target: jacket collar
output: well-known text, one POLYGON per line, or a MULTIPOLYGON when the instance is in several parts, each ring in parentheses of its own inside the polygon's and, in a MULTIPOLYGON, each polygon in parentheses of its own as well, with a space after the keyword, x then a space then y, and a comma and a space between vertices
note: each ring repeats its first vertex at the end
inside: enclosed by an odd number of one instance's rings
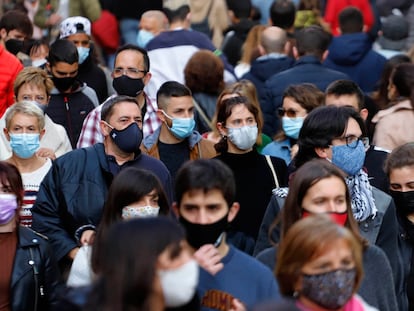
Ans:
MULTIPOLYGON (((161 126, 154 131, 154 133, 149 135, 145 137, 142 143, 147 150, 150 150, 154 145, 158 143, 160 133, 161 129, 161 126)), ((193 133, 187 138, 188 140, 190 149, 193 149, 198 142, 202 139, 202 137, 197 131, 193 131, 193 133)))

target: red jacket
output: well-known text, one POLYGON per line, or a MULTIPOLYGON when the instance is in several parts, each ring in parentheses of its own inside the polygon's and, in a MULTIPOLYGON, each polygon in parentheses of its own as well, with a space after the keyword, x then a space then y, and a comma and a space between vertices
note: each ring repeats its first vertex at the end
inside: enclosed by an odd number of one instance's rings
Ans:
POLYGON ((14 94, 13 87, 15 79, 17 75, 23 68, 23 66, 19 60, 12 54, 7 51, 4 46, 0 45, 0 117, 2 117, 7 108, 14 103, 14 94))
POLYGON ((339 13, 345 8, 349 6, 353 6, 358 8, 362 13, 364 19, 364 23, 367 27, 368 32, 374 24, 374 16, 371 5, 369 0, 328 0, 327 3, 324 18, 325 21, 330 24, 332 33, 334 36, 339 34, 338 30, 339 26, 339 13))

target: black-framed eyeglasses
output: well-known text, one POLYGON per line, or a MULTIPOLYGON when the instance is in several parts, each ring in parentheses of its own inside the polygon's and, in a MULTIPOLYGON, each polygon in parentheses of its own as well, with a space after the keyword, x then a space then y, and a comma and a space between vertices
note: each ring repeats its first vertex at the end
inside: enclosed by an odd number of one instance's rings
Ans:
POLYGON ((114 68, 113 70, 113 74, 115 77, 119 77, 122 75, 126 75, 129 77, 134 78, 138 78, 141 74, 146 75, 147 73, 148 72, 144 70, 140 70, 136 68, 114 68))
POLYGON ((358 146, 358 142, 361 141, 366 149, 367 148, 368 148, 370 143, 368 137, 357 137, 353 135, 349 135, 349 136, 338 138, 345 141, 347 146, 351 148, 355 148, 358 146))
POLYGON ((298 111, 292 109, 288 109, 286 111, 284 108, 280 107, 279 109, 278 107, 278 114, 280 117, 284 117, 285 115, 290 118, 296 118, 298 111))

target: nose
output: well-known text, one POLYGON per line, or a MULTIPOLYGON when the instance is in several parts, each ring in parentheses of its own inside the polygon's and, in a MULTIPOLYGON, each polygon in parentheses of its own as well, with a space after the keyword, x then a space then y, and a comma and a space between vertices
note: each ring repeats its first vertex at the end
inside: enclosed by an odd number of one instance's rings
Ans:
POLYGON ((203 210, 201 210, 197 213, 196 222, 199 224, 208 224, 208 217, 207 213, 203 210))

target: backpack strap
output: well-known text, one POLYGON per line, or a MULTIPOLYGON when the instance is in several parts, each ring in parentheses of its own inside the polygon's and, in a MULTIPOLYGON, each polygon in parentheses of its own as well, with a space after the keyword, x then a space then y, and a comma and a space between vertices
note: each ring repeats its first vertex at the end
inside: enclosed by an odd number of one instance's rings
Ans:
POLYGON ((196 109, 196 110, 200 115, 203 120, 207 125, 210 129, 211 130, 212 130, 211 121, 207 116, 204 111, 193 97, 193 103, 196 109))
POLYGON ((279 184, 276 172, 274 168, 273 164, 271 160, 270 155, 265 155, 265 157, 269 167, 271 170, 275 183, 275 188, 279 188, 279 184))

